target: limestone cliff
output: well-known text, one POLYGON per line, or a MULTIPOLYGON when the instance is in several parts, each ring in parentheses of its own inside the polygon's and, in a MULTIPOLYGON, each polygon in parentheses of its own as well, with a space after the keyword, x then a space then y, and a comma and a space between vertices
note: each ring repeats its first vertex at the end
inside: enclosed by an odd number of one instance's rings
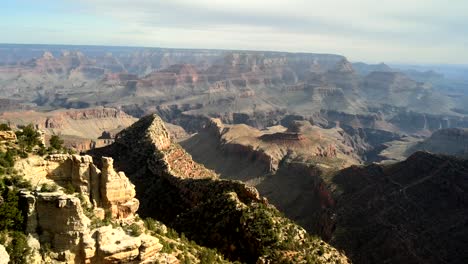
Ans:
POLYGON ((37 187, 40 183, 57 184, 65 188, 66 193, 70 193, 70 189, 78 191, 74 194, 67 194, 60 190, 53 192, 44 192, 43 188, 38 188, 34 191, 22 191, 20 199, 25 215, 25 233, 32 235, 32 240, 38 240, 41 246, 50 245, 52 253, 45 257, 68 263, 127 263, 137 261, 155 260, 159 257, 158 253, 162 247, 157 238, 145 234, 133 236, 121 228, 115 228, 111 226, 95 227, 97 223, 105 218, 114 223, 120 223, 124 228, 128 225, 138 223, 134 218, 140 202, 135 198, 135 189, 124 173, 113 170, 113 159, 102 157, 102 170, 98 169, 90 156, 69 155, 57 154, 45 159, 34 157, 19 161, 16 167, 24 173, 26 179, 31 179, 37 187))

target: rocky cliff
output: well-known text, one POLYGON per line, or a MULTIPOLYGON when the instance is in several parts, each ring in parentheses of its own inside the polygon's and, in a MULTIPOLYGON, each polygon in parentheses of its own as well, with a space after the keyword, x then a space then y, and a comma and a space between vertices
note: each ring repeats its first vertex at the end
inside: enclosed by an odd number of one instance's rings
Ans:
POLYGON ((347 262, 346 258, 337 252, 324 242, 309 236, 303 229, 281 216, 278 211, 259 195, 257 190, 240 182, 223 180, 219 180, 214 172, 195 162, 191 158, 182 148, 170 140, 170 136, 161 119, 153 114, 145 117, 117 135, 115 143, 105 148, 93 150, 93 156, 110 155, 114 157, 116 166, 127 174, 136 186, 137 196, 141 202, 140 214, 157 218, 185 234, 190 238, 204 245, 217 248, 229 259, 250 262, 267 263, 294 259, 298 262, 305 262, 314 259, 319 262, 336 261, 347 262), (323 251, 316 249, 322 245, 323 251))
POLYGON ((333 179, 335 189, 333 197, 337 200, 333 211, 336 216, 336 226, 331 243, 349 254, 352 260, 358 263, 374 263, 378 262, 397 263, 464 263, 468 256, 466 251, 467 243, 467 230, 466 225, 467 217, 468 165, 467 161, 448 156, 430 154, 423 152, 416 152, 406 160, 392 165, 371 165, 364 167, 353 166, 338 173, 333 179))
POLYGON ((321 226, 319 219, 333 217, 326 213, 335 202, 326 183, 330 180, 329 175, 352 164, 360 164, 360 148, 365 148, 367 145, 352 138, 341 128, 324 129, 313 125, 308 121, 291 120, 282 122, 286 126, 275 126, 260 130, 243 124, 239 125, 224 124, 218 119, 211 119, 199 133, 180 143, 188 152, 192 154, 194 159, 219 173, 221 178, 239 180, 257 188, 260 194, 264 196, 287 216, 303 226, 310 232, 316 234, 321 234, 323 238, 330 238, 332 231, 332 226, 321 226))
POLYGON ((159 49, 96 47, 68 47, 74 51, 62 51, 68 48, 49 46, 36 48, 23 46, 15 48, 7 45, 4 50, 8 50, 8 62, 0 66, 0 95, 6 98, 0 102, 0 109, 10 107, 14 100, 20 108, 86 108, 100 106, 119 107, 138 117, 151 113, 164 114, 157 109, 173 110, 172 114, 164 116, 165 120, 174 122, 183 113, 192 117, 205 116, 221 118, 225 122, 234 120, 233 114, 249 115, 249 124, 261 128, 277 124, 284 113, 304 116, 319 115, 319 119, 332 123, 353 117, 365 127, 369 121, 374 125, 395 132, 395 128, 411 133, 427 133, 441 128, 458 127, 467 127, 465 106, 466 96, 455 96, 429 84, 413 80, 401 71, 389 69, 386 65, 351 64, 343 55, 274 52, 159 49), (340 115, 322 115, 322 111, 334 111, 340 115))
POLYGON ((25 231, 30 237, 30 241, 38 241, 36 248, 50 246, 51 253, 42 260, 40 255, 35 257, 36 262, 47 261, 47 258, 69 263, 128 263, 134 261, 146 261, 158 259, 158 253, 162 247, 157 238, 145 234, 133 236, 124 230, 128 225, 139 223, 134 219, 140 202, 135 198, 135 188, 122 172, 116 172, 113 168, 113 160, 109 158, 102 158, 102 170, 98 169, 90 156, 66 155, 52 155, 47 159, 32 157, 17 163, 16 168, 24 173, 26 179, 31 179, 32 183, 40 191, 22 191, 20 195, 20 203, 23 207, 25 218, 25 231), (46 192, 44 187, 39 188, 39 184, 50 186, 57 184, 62 187, 65 192, 59 190, 46 192), (104 218, 113 223, 119 223, 124 227, 107 226, 97 227, 104 218), (77 190, 73 195, 71 190, 77 190))
POLYGON ((128 115, 122 111, 114 108, 97 107, 97 108, 62 110, 47 112, 25 111, 9 112, 5 112, 0 115, 0 122, 8 123, 13 127, 22 126, 32 124, 37 128, 44 132, 47 140, 52 135, 58 135, 65 141, 64 145, 77 151, 84 151, 96 147, 101 147, 109 144, 113 142, 113 135, 125 128, 134 123, 137 119, 128 115), (103 138, 103 133, 109 137, 103 138))

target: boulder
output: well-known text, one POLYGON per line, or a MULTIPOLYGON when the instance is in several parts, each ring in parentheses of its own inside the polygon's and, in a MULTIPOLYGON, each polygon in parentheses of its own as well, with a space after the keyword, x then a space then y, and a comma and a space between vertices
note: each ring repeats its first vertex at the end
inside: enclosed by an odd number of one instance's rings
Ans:
POLYGON ((97 263, 116 263, 129 262, 137 259, 140 254, 139 249, 141 245, 141 239, 138 237, 133 237, 126 234, 121 228, 113 229, 112 226, 106 226, 100 228, 96 230, 96 242, 98 250, 97 255, 98 259, 97 263))
POLYGON ((5 142, 16 141, 17 139, 16 134, 12 131, 0 131, 0 142, 5 142))
POLYGON ((0 264, 8 264, 10 259, 9 256, 9 255, 6 250, 4 246, 0 244, 0 264))

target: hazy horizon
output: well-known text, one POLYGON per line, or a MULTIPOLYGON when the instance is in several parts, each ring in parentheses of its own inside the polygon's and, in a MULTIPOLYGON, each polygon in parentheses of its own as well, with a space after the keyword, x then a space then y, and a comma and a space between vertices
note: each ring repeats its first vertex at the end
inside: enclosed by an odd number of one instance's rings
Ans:
POLYGON ((468 18, 464 13, 468 6, 467 2, 459 0, 449 2, 437 0, 392 1, 388 3, 372 0, 330 1, 326 2, 298 0, 288 1, 273 0, 241 1, 226 0, 222 1, 205 0, 195 1, 182 0, 162 1, 87 0, 73 1, 46 0, 42 1, 20 0, 4 3, 0 12, 4 21, 0 27, 0 43, 117 46, 153 47, 197 49, 254 50, 338 54, 346 56, 349 60, 357 62, 399 64, 468 64, 468 18))

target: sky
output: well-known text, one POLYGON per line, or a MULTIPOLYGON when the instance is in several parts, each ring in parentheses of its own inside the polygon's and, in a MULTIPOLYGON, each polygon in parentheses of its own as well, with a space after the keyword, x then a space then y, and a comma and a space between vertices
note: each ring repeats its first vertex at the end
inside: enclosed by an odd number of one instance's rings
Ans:
POLYGON ((399 63, 419 63, 468 64, 468 0, 237 0, 12 0, 3 0, 0 4, 0 43, 60 44, 134 46, 180 48, 193 48, 251 50, 265 50, 341 54, 353 61, 399 63))

